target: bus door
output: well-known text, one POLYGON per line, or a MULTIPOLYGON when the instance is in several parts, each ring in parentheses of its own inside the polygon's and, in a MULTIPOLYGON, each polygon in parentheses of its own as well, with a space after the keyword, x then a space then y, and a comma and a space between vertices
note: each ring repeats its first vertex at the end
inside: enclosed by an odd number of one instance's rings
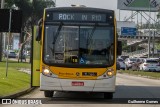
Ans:
POLYGON ((33 38, 32 36, 32 49, 33 47, 32 52, 32 60, 33 58, 32 62, 31 75, 31 86, 40 86, 40 52, 41 54, 40 47, 40 42, 36 41, 36 37, 38 30, 37 31, 37 26, 34 26, 34 28, 32 34, 33 38))

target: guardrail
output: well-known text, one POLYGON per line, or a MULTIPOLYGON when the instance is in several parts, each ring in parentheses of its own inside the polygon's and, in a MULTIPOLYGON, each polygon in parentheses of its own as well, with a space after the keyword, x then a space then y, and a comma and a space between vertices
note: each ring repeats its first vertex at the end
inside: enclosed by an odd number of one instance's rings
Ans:
POLYGON ((142 49, 144 50, 140 50, 132 52, 127 53, 125 52, 121 53, 124 55, 129 55, 131 57, 140 57, 144 56, 148 54, 148 49, 142 49))
MULTIPOLYGON (((118 39, 122 40, 120 39, 124 40, 122 39, 133 39, 131 40, 136 39, 141 40, 139 39, 143 40, 146 40, 150 37, 146 35, 139 35, 133 36, 129 35, 123 36, 124 35, 120 35, 119 34, 118 39)), ((156 35, 154 36, 150 36, 151 39, 156 38, 154 39, 159 39, 160 37, 160 35, 156 35)))
POLYGON ((128 40, 127 43, 128 46, 136 44, 139 44, 145 42, 147 40, 141 40, 143 39, 138 40, 140 39, 137 39, 133 40, 128 40))

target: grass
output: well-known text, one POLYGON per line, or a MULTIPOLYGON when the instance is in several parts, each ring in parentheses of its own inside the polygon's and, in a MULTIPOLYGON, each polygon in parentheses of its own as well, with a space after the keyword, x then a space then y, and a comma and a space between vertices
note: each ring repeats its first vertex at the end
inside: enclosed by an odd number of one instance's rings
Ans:
POLYGON ((160 79, 160 72, 155 72, 143 71, 139 71, 125 70, 120 70, 117 72, 121 73, 125 73, 133 75, 141 76, 154 79, 160 79))
POLYGON ((0 97, 2 97, 17 93, 18 92, 22 91, 30 87, 30 77, 31 77, 30 75, 20 71, 18 71, 18 69, 23 68, 30 69, 31 64, 27 63, 23 63, 23 62, 18 63, 17 61, 10 61, 9 59, 8 64, 8 75, 6 78, 6 61, 0 62, 0 97))

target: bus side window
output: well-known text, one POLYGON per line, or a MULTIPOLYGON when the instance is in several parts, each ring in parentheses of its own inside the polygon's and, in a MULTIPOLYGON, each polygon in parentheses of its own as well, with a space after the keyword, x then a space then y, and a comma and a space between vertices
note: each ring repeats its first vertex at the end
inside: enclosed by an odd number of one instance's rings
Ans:
POLYGON ((38 22, 37 33, 36 37, 36 41, 40 41, 41 40, 42 28, 42 17, 38 22))

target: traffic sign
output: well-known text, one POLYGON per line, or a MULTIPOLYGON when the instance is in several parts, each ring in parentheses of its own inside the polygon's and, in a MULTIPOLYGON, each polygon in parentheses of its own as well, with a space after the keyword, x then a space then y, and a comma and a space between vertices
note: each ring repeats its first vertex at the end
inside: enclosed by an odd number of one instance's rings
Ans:
POLYGON ((136 30, 137 32, 136 28, 126 27, 121 27, 121 35, 124 36, 136 36, 136 30))

